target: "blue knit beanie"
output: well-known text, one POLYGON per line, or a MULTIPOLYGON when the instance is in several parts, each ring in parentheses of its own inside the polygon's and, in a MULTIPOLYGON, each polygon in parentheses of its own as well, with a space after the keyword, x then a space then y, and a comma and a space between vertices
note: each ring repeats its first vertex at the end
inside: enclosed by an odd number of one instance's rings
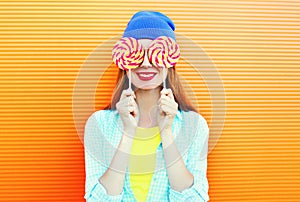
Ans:
POLYGON ((132 37, 138 39, 152 39, 152 40, 160 36, 167 36, 172 38, 176 41, 175 32, 174 34, 175 26, 171 19, 165 15, 159 12, 153 11, 139 11, 133 15, 131 19, 128 23, 123 35, 123 37, 132 37))

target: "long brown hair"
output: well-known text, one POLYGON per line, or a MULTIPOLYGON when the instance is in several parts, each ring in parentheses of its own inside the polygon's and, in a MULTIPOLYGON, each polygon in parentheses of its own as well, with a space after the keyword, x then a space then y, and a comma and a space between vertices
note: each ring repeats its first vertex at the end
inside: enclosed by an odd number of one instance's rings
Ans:
MULTIPOLYGON (((171 68, 168 68, 168 72, 166 80, 166 88, 170 88, 172 90, 174 97, 175 101, 179 104, 178 105, 179 110, 188 111, 193 111, 197 112, 196 108, 193 106, 187 97, 185 93, 182 85, 178 75, 175 69, 175 67, 171 68)), ((112 95, 111 102, 111 103, 107 105, 104 109, 111 109, 115 110, 116 108, 116 104, 119 100, 121 96, 123 90, 128 89, 129 85, 129 81, 125 71, 120 69, 119 70, 115 88, 112 95)))

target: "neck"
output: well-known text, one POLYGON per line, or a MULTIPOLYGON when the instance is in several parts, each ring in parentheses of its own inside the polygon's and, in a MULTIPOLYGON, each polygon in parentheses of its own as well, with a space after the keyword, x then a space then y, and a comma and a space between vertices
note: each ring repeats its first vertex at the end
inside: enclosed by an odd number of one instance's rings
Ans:
POLYGON ((147 90, 139 89, 136 92, 136 102, 137 102, 140 114, 139 126, 144 127, 152 127, 157 125, 156 120, 157 108, 157 104, 160 97, 161 86, 156 88, 147 90))
POLYGON ((156 106, 158 101, 160 97, 160 95, 161 87, 156 87, 158 88, 146 90, 140 89, 139 88, 136 92, 136 100, 139 107, 140 111, 147 111, 151 110, 152 107, 156 106))

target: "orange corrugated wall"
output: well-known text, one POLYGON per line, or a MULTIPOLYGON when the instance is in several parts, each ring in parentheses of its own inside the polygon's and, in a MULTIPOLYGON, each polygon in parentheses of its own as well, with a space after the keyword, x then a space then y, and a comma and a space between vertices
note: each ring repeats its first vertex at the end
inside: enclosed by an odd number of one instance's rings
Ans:
MULTIPOLYGON (((105 72, 96 89, 95 102, 85 104, 84 99, 93 94, 89 89, 89 77, 95 80, 93 71, 86 75, 87 93, 78 109, 81 114, 74 116, 73 96, 77 77, 87 58, 100 44, 121 33, 132 14, 140 9, 152 9, 164 12, 174 20, 178 33, 188 37, 198 44, 212 60, 220 76, 225 91, 220 98, 226 100, 226 114, 223 130, 213 150, 209 153, 208 168, 211 201, 263 201, 267 202, 282 201, 300 201, 300 25, 300 1, 217 1, 213 0, 207 1, 163 1, 79 1, 75 0, 53 1, 15 1, 0 1, 0 201, 83 201, 85 177, 83 147, 79 137, 85 120, 92 111, 101 109, 108 102, 116 70, 112 67, 105 72), (77 119, 78 129, 74 126, 77 119)), ((178 67, 178 71, 191 83, 198 98, 199 108, 213 130, 212 121, 214 110, 211 99, 211 93, 203 81, 185 71, 188 65, 183 59, 178 67)), ((90 63, 96 68, 97 63, 90 63)))

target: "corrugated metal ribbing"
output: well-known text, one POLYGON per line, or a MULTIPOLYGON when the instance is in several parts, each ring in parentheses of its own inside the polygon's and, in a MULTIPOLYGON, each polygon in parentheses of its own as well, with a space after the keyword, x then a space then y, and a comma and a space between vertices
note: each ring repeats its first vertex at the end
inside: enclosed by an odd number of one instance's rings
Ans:
MULTIPOLYGON (((214 149, 209 155, 208 175, 210 184, 210 193, 211 201, 262 201, 266 202, 283 201, 299 201, 300 195, 300 135, 300 69, 300 1, 294 1, 168 1, 164 0, 156 1, 42 1, 0 1, 0 8, 0 176, 0 201, 83 201, 84 189, 84 164, 83 147, 77 133, 74 123, 72 107, 72 96, 77 77, 87 57, 100 45, 112 37, 122 33, 129 19, 135 11, 149 9, 162 11, 173 19, 178 33, 191 39, 203 49, 213 62, 224 86, 226 106, 226 118, 222 133, 214 149)), ((188 61, 181 60, 178 69, 179 74, 190 84, 197 99, 199 107, 211 126, 214 111, 222 110, 212 106, 212 87, 219 85, 215 76, 204 63, 202 71, 205 76, 200 80, 188 61)), ((108 102, 116 75, 113 67, 106 70, 99 81, 95 92, 95 109, 87 108, 86 96, 92 95, 93 76, 99 63, 91 61, 85 68, 91 68, 83 82, 82 107, 77 110, 83 114, 76 118, 83 124, 93 110, 102 108, 108 102)), ((198 54, 199 49, 191 50, 191 59, 198 54)), ((225 98, 216 91, 216 102, 225 98)), ((106 63, 108 59, 101 59, 97 60, 106 63)))

